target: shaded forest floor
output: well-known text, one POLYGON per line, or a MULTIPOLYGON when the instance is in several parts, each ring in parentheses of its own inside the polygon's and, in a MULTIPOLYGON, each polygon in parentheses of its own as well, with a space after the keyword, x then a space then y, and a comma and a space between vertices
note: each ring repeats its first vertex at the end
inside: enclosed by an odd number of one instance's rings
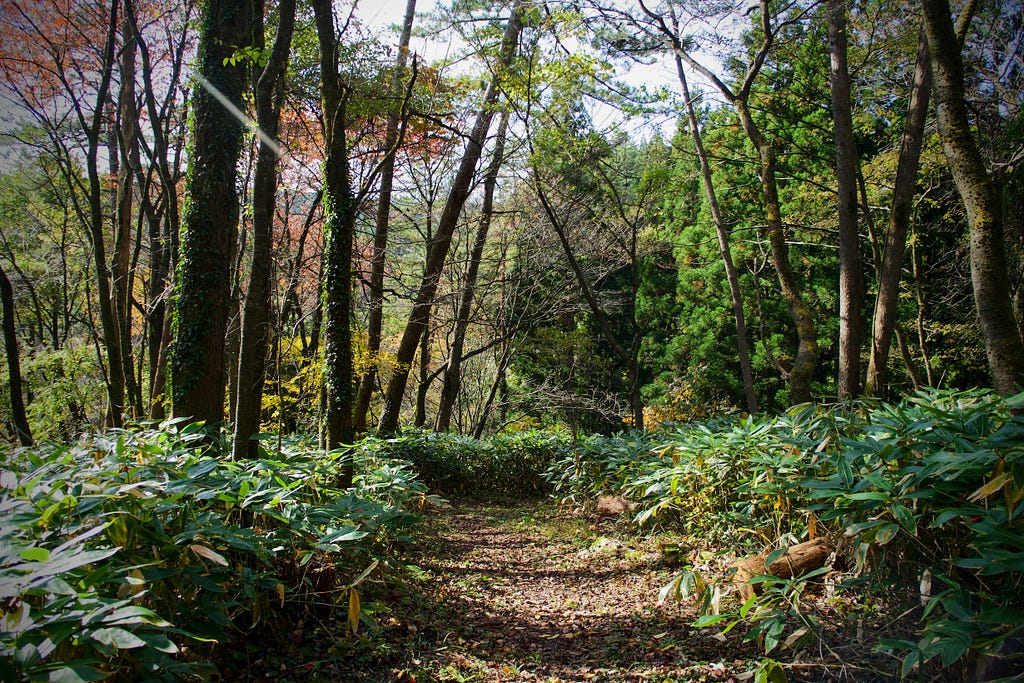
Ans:
MULTIPOLYGON (((364 609, 386 608, 374 614, 378 629, 363 629, 357 637, 345 633, 347 612, 343 603, 330 614, 293 632, 289 656, 251 655, 232 680, 394 681, 399 683, 537 681, 549 683, 635 681, 674 683, 688 681, 755 681, 755 669, 765 657, 755 642, 744 642, 742 624, 725 637, 715 628, 693 628, 689 625, 700 615, 686 602, 658 603, 659 590, 679 571, 674 558, 661 551, 665 537, 636 535, 635 529, 615 521, 559 511, 548 502, 499 505, 461 502, 426 513, 427 532, 403 551, 402 562, 390 579, 365 588, 364 609)), ((894 666, 872 655, 870 643, 854 644, 850 638, 843 650, 772 654, 783 664, 788 681, 890 681, 882 670, 894 666)), ((836 643, 846 636, 833 630, 836 643)))

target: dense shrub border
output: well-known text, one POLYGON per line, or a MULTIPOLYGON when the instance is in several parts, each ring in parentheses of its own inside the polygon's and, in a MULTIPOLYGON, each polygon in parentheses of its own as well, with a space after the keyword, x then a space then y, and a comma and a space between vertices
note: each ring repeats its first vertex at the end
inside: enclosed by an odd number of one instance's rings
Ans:
MULTIPOLYGON (((846 575, 850 584, 931 585, 922 594, 918 640, 888 640, 882 646, 901 655, 903 676, 929 661, 947 667, 1018 644, 1024 630, 1024 421, 1024 393, 1006 400, 986 391, 962 392, 927 390, 894 405, 865 402, 836 406, 797 406, 784 415, 671 426, 665 432, 589 438, 553 465, 547 474, 557 494, 568 499, 586 498, 600 492, 628 496, 639 504, 636 522, 659 522, 681 527, 689 535, 761 550, 767 537, 781 548, 816 534, 833 537, 850 568, 846 575)), ((799 641, 782 636, 788 626, 810 636, 817 627, 798 607, 804 579, 783 581, 760 575, 750 580, 761 584, 761 593, 734 610, 720 600, 721 586, 713 586, 688 567, 666 591, 680 595, 696 594, 709 613, 698 625, 731 627, 744 622, 767 651, 799 641)))
POLYGON ((408 511, 422 504, 427 491, 404 463, 382 459, 366 449, 357 452, 359 476, 354 490, 340 491, 334 483, 344 455, 286 447, 259 460, 235 462, 209 455, 200 426, 172 423, 108 433, 69 446, 49 445, 0 453, 0 680, 92 680, 114 675, 119 679, 172 679, 212 675, 215 647, 287 606, 302 609, 302 602, 348 600, 351 626, 356 629, 362 616, 357 586, 397 532, 413 521, 408 511), (315 582, 307 567, 318 564, 315 582))

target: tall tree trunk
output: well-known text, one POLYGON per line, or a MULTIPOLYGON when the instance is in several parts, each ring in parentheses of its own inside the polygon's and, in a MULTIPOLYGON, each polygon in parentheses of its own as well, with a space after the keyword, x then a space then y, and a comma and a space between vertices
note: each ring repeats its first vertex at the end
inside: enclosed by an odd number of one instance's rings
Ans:
POLYGON ((744 130, 757 150, 760 162, 759 175, 764 195, 767 228, 772 259, 784 299, 789 309, 798 338, 798 345, 796 358, 789 371, 789 403, 794 404, 812 401, 810 384, 819 360, 817 334, 809 306, 805 302, 789 259, 789 249, 782 219, 776 174, 776 156, 772 143, 763 137, 752 116, 745 100, 735 102, 744 130))
POLYGON ((429 317, 424 325, 423 332, 420 342, 417 390, 416 395, 414 418, 414 427, 421 428, 426 424, 426 409, 427 397, 432 379, 430 375, 430 353, 431 331, 429 317))
MULTIPOLYGON (((395 157, 390 155, 382 167, 369 282, 369 309, 368 313, 367 368, 360 380, 354 416, 354 425, 357 432, 365 432, 369 408, 377 377, 378 361, 381 344, 383 315, 384 279, 394 173, 395 157)), ((416 0, 408 0, 399 41, 398 54, 395 70, 395 94, 401 92, 401 82, 406 68, 412 29, 415 17, 416 0)), ((385 132, 385 147, 389 149, 395 146, 399 136, 399 126, 402 107, 397 102, 388 116, 385 132)))
MULTIPOLYGON (((805 301, 789 260, 789 250, 782 218, 776 173, 777 162, 773 142, 765 138, 752 115, 749 104, 751 90, 773 44, 777 28, 772 26, 769 0, 759 0, 759 17, 761 32, 761 42, 749 63, 746 72, 738 90, 732 88, 680 46, 676 48, 676 54, 710 81, 736 109, 744 131, 756 150, 759 158, 758 174, 762 188, 770 250, 784 300, 789 310, 797 336, 798 344, 796 357, 789 371, 789 402, 793 404, 811 401, 810 384, 819 361, 817 334, 809 306, 805 301)), ((659 16, 647 8, 640 0, 641 7, 652 18, 659 16)))
POLYGON ((133 221, 133 202, 134 178, 140 164, 138 143, 139 115, 136 103, 136 64, 137 44, 133 32, 135 9, 135 0, 123 0, 122 13, 122 29, 123 43, 120 53, 120 69, 121 81, 117 104, 119 125, 118 146, 120 157, 115 203, 115 229, 114 252, 110 268, 113 282, 118 324, 120 353, 127 400, 136 419, 143 416, 142 396, 133 365, 132 322, 132 310, 131 306, 133 277, 129 262, 133 221))
POLYGON ((1024 382, 1024 343, 1018 330, 1010 296, 1000 204, 970 128, 964 94, 963 63, 947 0, 924 0, 925 27, 930 50, 935 93, 937 122, 945 156, 965 206, 970 228, 970 260, 974 295, 994 387, 1000 393, 1006 395, 1016 392, 1024 382))
MULTIPOLYGON (((743 297, 738 275, 732 257, 728 231, 723 218, 713 183, 710 161, 704 146, 681 58, 677 52, 675 59, 677 74, 686 108, 689 127, 701 169, 703 187, 718 239, 720 254, 722 258, 730 291, 734 320, 737 336, 737 349, 747 409, 751 414, 759 411, 755 392, 745 322, 743 297)), ((678 33, 673 31, 669 37, 675 41, 678 33)))
POLYGON ((840 272, 839 291, 840 296, 839 367, 837 386, 838 398, 842 400, 859 396, 861 387, 860 359, 863 334, 864 279, 857 225, 857 172, 859 161, 853 134, 852 107, 847 59, 848 48, 846 6, 845 0, 829 0, 827 8, 830 52, 830 78, 836 157, 840 272))
POLYGON ((79 120, 87 131, 88 144, 86 154, 86 164, 89 192, 89 233, 97 284, 96 296, 100 321, 102 342, 107 362, 108 425, 120 427, 123 423, 125 390, 120 338, 117 321, 116 309, 106 254, 102 192, 98 162, 99 139, 103 120, 103 107, 108 98, 114 59, 114 46, 118 23, 117 17, 120 0, 112 0, 101 77, 91 122, 87 124, 79 108, 79 120))
POLYGON ((271 317, 273 224, 276 202, 278 150, 268 142, 277 135, 284 94, 284 79, 294 26, 296 0, 280 0, 277 34, 267 63, 259 77, 255 90, 257 124, 262 132, 254 175, 252 204, 253 210, 253 249, 249 281, 243 312, 236 386, 235 417, 232 450, 233 459, 258 457, 258 443, 251 438, 259 431, 268 349, 274 332, 271 317))
MULTIPOLYGON (((335 30, 332 4, 330 0, 315 0, 313 4, 320 50, 321 96, 325 126, 324 192, 323 196, 324 218, 323 292, 324 312, 324 380, 327 398, 325 449, 331 451, 353 441, 354 370, 351 343, 351 263, 352 259, 355 205, 351 190, 346 133, 346 107, 348 95, 338 77, 338 41, 335 30)), ((351 486, 355 470, 348 464, 341 473, 342 487, 351 486)))
POLYGON ((497 100, 502 72, 510 65, 515 55, 522 24, 521 0, 516 0, 503 34, 501 48, 494 76, 485 94, 439 221, 434 240, 430 247, 425 271, 396 355, 396 365, 388 383, 383 411, 378 429, 383 435, 397 430, 401 407, 416 347, 429 318, 437 288, 459 217, 470 192, 472 181, 494 113, 493 106, 497 100))
POLYGON ((228 106, 240 111, 247 80, 245 60, 230 61, 237 50, 250 44, 252 10, 251 1, 206 0, 200 24, 198 59, 198 83, 193 94, 192 141, 186 185, 187 210, 184 216, 176 292, 176 331, 170 364, 174 415, 204 421, 209 426, 219 425, 224 419, 225 385, 225 343, 230 309, 231 273, 239 213, 236 168, 242 146, 244 123, 228 106))
POLYGON ((931 89, 931 69, 927 39, 922 25, 919 37, 913 77, 894 186, 884 254, 874 312, 872 341, 865 390, 868 395, 880 395, 883 390, 892 337, 896 324, 896 311, 900 280, 912 210, 931 89))
POLYGON ((160 420, 165 416, 163 392, 166 382, 166 365, 170 332, 168 304, 169 278, 173 271, 174 253, 180 226, 179 206, 177 186, 178 168, 171 158, 170 127, 176 117, 172 115, 175 99, 174 92, 180 80, 189 32, 184 32, 176 45, 170 71, 166 77, 169 84, 168 95, 162 104, 158 102, 153 80, 153 69, 147 44, 138 27, 134 13, 126 17, 131 23, 131 31, 140 57, 144 99, 151 126, 152 143, 148 151, 160 181, 160 199, 163 211, 162 223, 151 222, 149 232, 150 254, 150 269, 148 285, 149 311, 147 315, 147 339, 149 363, 149 417, 160 420))
POLYGON ((509 116, 509 112, 504 112, 500 120, 495 146, 485 180, 483 201, 480 220, 471 251, 465 282, 458 306, 452 343, 450 348, 447 366, 443 379, 443 384, 437 418, 437 430, 442 431, 450 430, 453 407, 461 387, 461 369, 466 335, 470 321, 480 265, 493 215, 494 197, 498 175, 503 159, 509 116))
POLYGON ((13 286, 0 264, 0 305, 2 305, 2 324, 9 379, 9 394, 14 425, 20 444, 27 447, 34 444, 27 418, 23 396, 19 349, 15 326, 13 286))

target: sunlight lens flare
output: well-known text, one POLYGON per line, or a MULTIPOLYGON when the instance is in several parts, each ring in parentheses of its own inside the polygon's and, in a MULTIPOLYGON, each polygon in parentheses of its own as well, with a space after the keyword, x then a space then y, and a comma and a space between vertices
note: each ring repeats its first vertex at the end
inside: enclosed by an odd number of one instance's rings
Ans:
POLYGON ((264 131, 250 118, 233 104, 229 99, 207 80, 202 76, 196 75, 198 82, 223 106, 259 138, 261 142, 271 149, 279 157, 283 157, 286 152, 280 144, 264 131))

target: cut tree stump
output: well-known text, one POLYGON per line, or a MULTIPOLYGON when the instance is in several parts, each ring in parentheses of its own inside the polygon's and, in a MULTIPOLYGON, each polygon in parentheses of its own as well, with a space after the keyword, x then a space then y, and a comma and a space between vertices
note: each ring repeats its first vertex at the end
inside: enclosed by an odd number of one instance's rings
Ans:
POLYGON ((827 541, 819 538, 790 547, 786 552, 766 567, 765 561, 771 553, 766 551, 758 555, 745 558, 734 564, 736 571, 732 578, 744 599, 760 592, 760 584, 753 585, 747 582, 756 575, 769 575, 784 579, 799 577, 824 566, 833 549, 827 541))

